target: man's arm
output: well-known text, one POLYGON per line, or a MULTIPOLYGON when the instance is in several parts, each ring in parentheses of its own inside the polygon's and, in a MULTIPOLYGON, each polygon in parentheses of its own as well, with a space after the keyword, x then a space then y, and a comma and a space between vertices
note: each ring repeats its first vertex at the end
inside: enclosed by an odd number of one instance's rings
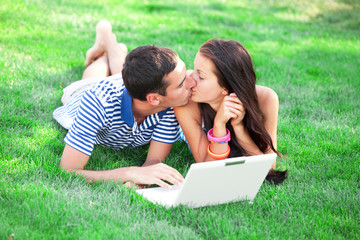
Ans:
POLYGON ((144 162, 143 166, 149 166, 158 163, 164 163, 166 158, 170 152, 172 148, 172 144, 169 144, 160 142, 153 140, 151 140, 147 156, 145 163, 144 162))
MULTIPOLYGON (((166 157, 167 157, 171 150, 173 144, 169 144, 160 142, 153 140, 151 140, 146 160, 142 167, 147 167, 153 165, 160 164, 160 163, 164 165, 166 157)), ((176 171, 177 179, 173 179, 179 183, 177 184, 181 184, 184 180, 182 175, 176 171)), ((171 183, 175 184, 172 182, 171 182, 171 183)))
POLYGON ((162 187, 168 188, 169 184, 166 183, 162 180, 165 180, 173 184, 178 185, 183 182, 183 177, 178 171, 173 168, 162 163, 157 164, 143 167, 127 167, 108 170, 96 171, 88 170, 84 170, 84 168, 87 163, 89 159, 89 156, 75 149, 68 145, 66 145, 61 159, 60 166, 67 171, 74 172, 85 177, 87 181, 91 181, 110 180, 124 182, 133 182, 137 184, 145 184, 147 185, 156 184, 162 187))
POLYGON ((119 169, 108 170, 98 171, 84 170, 84 168, 87 163, 89 159, 89 156, 85 154, 66 144, 63 153, 60 163, 60 167, 67 171, 74 172, 80 175, 85 176, 87 181, 94 181, 106 180, 123 181, 121 182, 127 181, 131 181, 129 174, 131 167, 119 169))

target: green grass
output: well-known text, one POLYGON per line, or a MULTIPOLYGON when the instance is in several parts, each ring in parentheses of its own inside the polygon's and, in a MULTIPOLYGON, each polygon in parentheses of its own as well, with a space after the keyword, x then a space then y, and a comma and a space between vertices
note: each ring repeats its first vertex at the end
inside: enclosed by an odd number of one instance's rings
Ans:
MULTIPOLYGON (((8 239, 12 233, 15 239, 273 239, 360 239, 360 131, 360 76, 360 4, 357 0, 249 1, 158 1, 113 0, 89 1, 11 0, 0 3, 0 137, 0 239, 8 239), (190 69, 197 50, 203 42, 213 37, 238 40, 246 46, 254 60, 259 84, 271 87, 278 93, 280 101, 278 129, 278 150, 287 157, 278 160, 278 169, 290 169, 288 180, 279 186, 264 184, 252 205, 242 202, 197 209, 178 208, 168 209, 144 201, 132 191, 116 183, 89 184, 80 177, 61 171, 58 167, 64 144, 63 139, 66 133, 52 118, 52 111, 59 106, 63 87, 82 76, 85 51, 94 44, 96 23, 103 18, 111 21, 118 40, 126 43, 131 49, 144 44, 154 44, 175 49, 190 69)), ((142 164, 146 156, 146 147, 135 150, 118 151, 96 147, 87 169, 107 169, 142 164)), ((185 175, 193 159, 184 143, 176 143, 167 162, 185 175)))

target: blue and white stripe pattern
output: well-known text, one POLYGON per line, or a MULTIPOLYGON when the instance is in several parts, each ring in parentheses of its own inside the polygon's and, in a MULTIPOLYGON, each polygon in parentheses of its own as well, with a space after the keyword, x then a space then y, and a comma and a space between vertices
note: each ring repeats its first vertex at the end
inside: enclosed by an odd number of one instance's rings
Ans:
POLYGON ((169 108, 158 113, 148 116, 139 126, 135 120, 132 113, 132 99, 125 88, 120 74, 104 79, 84 90, 76 96, 66 105, 58 108, 54 111, 53 116, 63 127, 69 130, 65 138, 65 143, 85 154, 90 156, 95 144, 119 149, 128 146, 132 148, 146 144, 153 140, 160 142, 172 144, 178 140, 179 136, 179 125, 175 117, 173 109, 169 108))

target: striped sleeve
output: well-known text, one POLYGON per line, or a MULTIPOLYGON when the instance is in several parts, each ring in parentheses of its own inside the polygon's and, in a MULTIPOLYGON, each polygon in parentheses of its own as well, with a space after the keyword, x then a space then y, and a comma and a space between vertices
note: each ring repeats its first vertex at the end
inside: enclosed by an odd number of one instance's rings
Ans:
POLYGON ((175 116, 174 112, 172 108, 170 108, 162 117, 160 121, 156 126, 153 133, 152 138, 154 140, 159 142, 172 144, 177 141, 179 140, 180 135, 179 128, 179 124, 175 116))
POLYGON ((73 123, 66 136, 65 139, 66 144, 87 155, 90 156, 94 146, 98 131, 103 128, 106 124, 106 112, 104 107, 100 100, 90 91, 84 92, 84 94, 79 105, 78 110, 73 123))

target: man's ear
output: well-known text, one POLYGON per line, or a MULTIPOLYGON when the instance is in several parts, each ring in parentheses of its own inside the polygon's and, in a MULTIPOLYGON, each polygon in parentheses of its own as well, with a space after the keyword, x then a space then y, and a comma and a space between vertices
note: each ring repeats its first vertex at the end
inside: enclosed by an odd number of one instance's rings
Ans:
POLYGON ((148 93, 146 96, 147 102, 150 104, 155 106, 160 104, 160 99, 159 94, 155 93, 148 93))

